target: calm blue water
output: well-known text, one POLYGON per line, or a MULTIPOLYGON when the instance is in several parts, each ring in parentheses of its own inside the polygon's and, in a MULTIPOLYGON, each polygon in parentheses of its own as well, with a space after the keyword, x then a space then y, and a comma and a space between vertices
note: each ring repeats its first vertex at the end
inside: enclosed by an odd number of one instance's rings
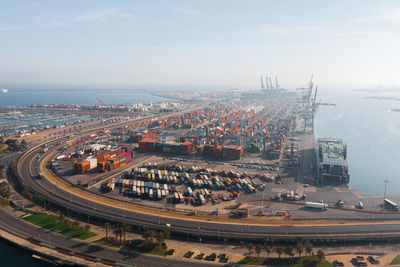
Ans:
POLYGON ((63 91, 57 92, 53 91, 49 92, 41 91, 34 91, 34 92, 14 90, 9 89, 9 93, 0 93, 0 105, 23 105, 46 104, 78 104, 82 105, 87 104, 99 104, 99 103, 96 97, 98 97, 106 104, 130 103, 145 102, 143 103, 164 101, 165 98, 154 96, 150 94, 140 93, 118 92, 120 93, 108 92, 68 91, 63 91))
POLYGON ((37 260, 32 258, 30 253, 1 239, 0 240, 0 257, 2 260, 1 266, 14 267, 26 266, 33 267, 47 267, 54 266, 37 260))
MULTIPOLYGON (((390 180, 388 187, 388 194, 400 194, 400 113, 389 111, 393 108, 400 108, 400 101, 365 99, 368 96, 383 96, 372 93, 349 91, 337 93, 328 92, 320 95, 324 102, 335 103, 337 107, 325 106, 320 106, 315 123, 315 131, 317 136, 322 136, 342 138, 348 145, 348 160, 350 176, 350 186, 364 194, 370 195, 374 195, 378 194, 383 195, 384 191, 384 179, 390 180)), ((395 94, 392 93, 385 96, 391 96, 395 94)), ((400 98, 400 94, 394 95, 400 98)))

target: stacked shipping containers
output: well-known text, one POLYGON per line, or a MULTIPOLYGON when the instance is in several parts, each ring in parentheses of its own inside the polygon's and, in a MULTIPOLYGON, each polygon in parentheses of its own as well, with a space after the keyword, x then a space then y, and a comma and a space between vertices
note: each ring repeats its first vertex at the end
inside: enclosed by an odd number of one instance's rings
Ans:
POLYGON ((243 152, 243 148, 240 146, 234 145, 231 145, 223 147, 223 151, 222 152, 223 158, 227 159, 228 160, 233 160, 240 159, 241 156, 243 152))
POLYGON ((86 161, 82 161, 75 163, 73 168, 74 172, 75 173, 82 174, 86 173, 90 171, 90 162, 86 161))

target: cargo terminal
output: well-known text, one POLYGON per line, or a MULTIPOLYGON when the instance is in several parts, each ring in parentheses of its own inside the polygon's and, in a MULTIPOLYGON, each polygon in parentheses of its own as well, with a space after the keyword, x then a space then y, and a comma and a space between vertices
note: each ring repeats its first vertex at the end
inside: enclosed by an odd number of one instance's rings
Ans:
MULTIPOLYGON (((341 213, 344 217, 351 211, 343 210, 325 213, 328 207, 335 207, 340 198, 344 199, 346 207, 356 210, 361 200, 348 194, 338 197, 336 188, 317 189, 325 185, 346 185, 349 177, 346 160, 347 147, 342 140, 318 138, 314 145, 313 123, 309 121, 315 114, 312 108, 304 108, 304 91, 300 98, 284 89, 274 90, 264 90, 252 94, 244 93, 239 97, 215 100, 199 109, 173 116, 155 118, 117 128, 110 131, 105 129, 84 138, 76 139, 62 145, 52 162, 53 170, 69 182, 82 186, 93 192, 113 198, 140 204, 146 206, 184 210, 199 213, 233 216, 263 215, 268 216, 272 214, 300 218, 309 216, 314 207, 322 207, 323 216, 334 217, 341 213)), ((371 210, 380 210, 380 205, 371 205, 364 200, 364 205, 371 210)), ((311 104, 316 101, 308 99, 311 104)))

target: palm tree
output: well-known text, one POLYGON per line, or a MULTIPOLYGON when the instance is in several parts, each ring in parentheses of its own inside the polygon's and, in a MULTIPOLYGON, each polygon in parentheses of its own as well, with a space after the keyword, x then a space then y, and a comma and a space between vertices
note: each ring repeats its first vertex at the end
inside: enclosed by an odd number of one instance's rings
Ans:
POLYGON ((247 246, 248 251, 249 249, 249 256, 251 256, 251 251, 252 253, 253 247, 254 247, 252 243, 248 243, 247 246))
POLYGON ((104 224, 104 226, 106 233, 106 239, 108 239, 108 231, 111 230, 111 227, 109 223, 108 222, 104 224))
POLYGON ((266 247, 264 248, 267 253, 267 254, 269 258, 272 249, 270 245, 266 245, 268 246, 264 246, 266 247))
POLYGON ((123 233, 122 229, 122 225, 120 224, 118 227, 120 239, 120 243, 122 243, 122 233, 123 233))
POLYGON ((296 247, 296 250, 299 256, 300 257, 301 257, 301 253, 302 255, 304 249, 302 244, 300 243, 298 243, 296 247))
POLYGON ((170 239, 171 237, 171 232, 167 230, 164 230, 164 233, 165 239, 170 239))
POLYGON ((284 249, 284 253, 289 256, 292 256, 293 254, 293 247, 292 246, 288 246, 284 249))
POLYGON ((119 228, 117 226, 113 228, 113 232, 115 235, 115 240, 118 241, 119 228))
POLYGON ((260 244, 257 244, 255 248, 256 254, 257 252, 258 257, 260 257, 260 254, 262 247, 260 244))
POLYGON ((280 259, 283 252, 283 248, 279 246, 277 248, 276 246, 276 251, 279 257, 280 259))
POLYGON ((265 246, 270 244, 270 238, 266 236, 264 238, 264 244, 265 246))
POLYGON ((312 252, 312 246, 309 244, 308 243, 306 247, 306 251, 308 255, 309 256, 310 256, 312 252))
POLYGON ((319 260, 320 263, 325 257, 325 254, 320 248, 317 252, 317 256, 319 260))
POLYGON ((124 245, 126 242, 126 233, 130 231, 131 229, 131 228, 128 224, 124 223, 123 222, 122 229, 124 236, 124 245))

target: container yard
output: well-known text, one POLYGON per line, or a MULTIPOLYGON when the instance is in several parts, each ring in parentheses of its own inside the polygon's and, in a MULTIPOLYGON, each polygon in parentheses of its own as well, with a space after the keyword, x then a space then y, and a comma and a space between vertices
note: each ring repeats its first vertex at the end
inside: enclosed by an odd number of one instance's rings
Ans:
POLYGON ((382 207, 360 198, 345 188, 323 187, 318 175, 320 169, 316 163, 316 155, 319 147, 326 158, 333 159, 334 153, 345 159, 347 150, 342 140, 327 139, 324 146, 321 138, 314 144, 314 136, 309 119, 302 108, 302 104, 292 94, 264 92, 253 95, 243 94, 239 98, 216 101, 188 112, 162 117, 157 117, 109 130, 101 130, 93 134, 75 139, 72 135, 70 140, 59 145, 58 153, 54 157, 52 165, 55 172, 71 183, 84 187, 93 192, 105 196, 146 206, 188 211, 223 216, 289 216, 299 218, 314 216, 330 218, 340 214, 344 215, 355 210, 378 210, 382 207), (344 204, 337 211, 338 193, 344 204), (314 213, 325 210, 324 206, 330 212, 314 213), (359 208, 361 201, 364 209, 359 208))
MULTIPOLYGON (((293 114, 296 103, 289 99, 272 99, 250 100, 244 97, 240 99, 219 101, 193 111, 174 116, 151 119, 132 125, 128 125, 108 131, 100 131, 95 134, 61 144, 57 154, 53 160, 57 167, 57 173, 72 183, 87 187, 91 190, 114 197, 123 197, 135 201, 142 201, 159 205, 174 205, 177 209, 181 205, 190 205, 194 208, 209 205, 217 207, 223 203, 231 203, 247 196, 265 194, 266 183, 283 183, 280 173, 283 155, 287 152, 288 137, 295 131, 297 117, 293 114)), ((292 149, 289 155, 293 160, 297 157, 296 150, 292 149)))

